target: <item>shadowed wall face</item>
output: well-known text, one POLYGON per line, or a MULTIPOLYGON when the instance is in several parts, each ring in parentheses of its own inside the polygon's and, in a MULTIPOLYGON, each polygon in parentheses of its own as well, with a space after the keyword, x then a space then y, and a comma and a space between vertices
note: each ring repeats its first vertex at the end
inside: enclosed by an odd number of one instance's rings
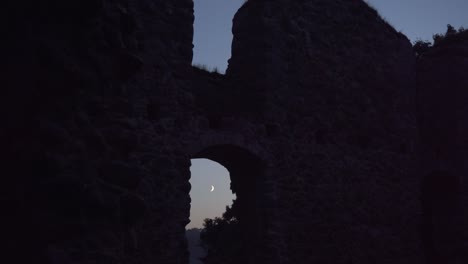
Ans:
MULTIPOLYGON (((171 119, 171 106, 184 96, 175 99, 179 85, 175 84, 173 72, 190 69, 192 54, 193 16, 193 2, 189 0, 162 1, 158 0, 114 1, 103 0, 67 1, 46 0, 41 2, 33 1, 9 1, 1 11, 8 13, 8 33, 4 43, 9 51, 1 53, 8 66, 5 74, 5 95, 0 98, 3 124, 0 134, 2 149, 10 153, 0 174, 15 171, 3 192, 13 207, 5 219, 10 230, 2 233, 9 244, 6 258, 21 263, 186 263, 187 256, 184 241, 184 228, 189 218, 184 213, 190 202, 184 197, 190 173, 168 171, 167 164, 175 162, 169 151, 162 151, 161 136, 161 118, 171 119), (171 179, 184 178, 181 184, 172 184, 171 179)), ((187 164, 176 164, 180 168, 190 168, 187 164)))
MULTIPOLYGON (((361 1, 336 0, 292 1, 248 1, 236 14, 233 27, 232 55, 226 77, 192 69, 193 4, 191 0, 161 1, 157 0, 117 1, 102 0, 103 5, 85 18, 66 14, 70 11, 59 4, 49 11, 16 13, 21 35, 9 40, 7 84, 16 84, 5 94, 3 107, 19 111, 5 111, 6 130, 2 130, 7 172, 5 193, 12 207, 7 236, 12 254, 25 264, 40 260, 46 263, 146 263, 187 264, 188 258, 185 231, 190 212, 190 159, 209 158, 225 166, 231 174, 232 189, 238 197, 246 244, 245 262, 281 264, 300 263, 418 263, 423 253, 420 234, 421 180, 416 173, 414 146, 417 138, 414 105, 415 58, 409 40, 390 26, 361 1)), ((435 117, 428 127, 447 128, 440 133, 448 144, 437 159, 428 159, 426 164, 454 168, 458 175, 466 175, 466 121, 452 122, 466 117, 465 93, 458 93, 466 84, 464 45, 434 55, 444 63, 424 62, 437 67, 419 73, 420 85, 443 90, 444 82, 433 82, 442 67, 456 72, 457 94, 457 107, 439 115, 437 104, 442 97, 434 96, 423 110, 425 117, 435 117), (454 64, 442 58, 454 58, 460 67, 446 66, 454 64), (461 152, 464 159, 456 159, 461 152)), ((417 155, 433 154, 435 149, 428 140, 428 150, 417 155)), ((463 192, 462 201, 466 205, 467 195, 463 192)))
POLYGON ((281 242, 273 244, 271 252, 281 259, 281 255, 287 256, 290 263, 345 263, 349 262, 372 263, 378 261, 392 263, 411 263, 419 261, 421 256, 419 231, 420 185, 418 176, 411 172, 415 168, 414 149, 416 138, 414 109, 415 83, 415 58, 409 40, 383 20, 378 13, 361 1, 248 1, 234 16, 232 54, 226 76, 241 83, 237 88, 247 94, 246 99, 255 98, 262 114, 260 120, 265 123, 264 136, 278 146, 274 161, 274 179, 277 219, 267 219, 279 225, 272 224, 274 230, 279 233, 281 242))
POLYGON ((430 50, 419 58, 417 66, 418 112, 419 131, 421 143, 420 152, 418 156, 421 165, 419 170, 426 176, 421 180, 424 192, 423 201, 424 216, 423 221, 427 232, 423 233, 428 260, 441 258, 452 263, 463 263, 468 261, 468 255, 466 251, 466 244, 468 240, 468 212, 464 209, 468 206, 467 180, 468 168, 466 160, 468 159, 468 108, 466 102, 468 98, 468 79, 466 73, 468 66, 468 33, 459 34, 456 41, 448 39, 430 50))
POLYGON ((458 212, 460 209, 460 184, 458 178, 448 172, 440 171, 435 171, 424 177, 422 188, 422 206, 423 212, 422 217, 422 235, 425 252, 428 263, 437 263, 444 262, 455 263, 459 258, 458 254, 460 238, 460 226, 458 212))

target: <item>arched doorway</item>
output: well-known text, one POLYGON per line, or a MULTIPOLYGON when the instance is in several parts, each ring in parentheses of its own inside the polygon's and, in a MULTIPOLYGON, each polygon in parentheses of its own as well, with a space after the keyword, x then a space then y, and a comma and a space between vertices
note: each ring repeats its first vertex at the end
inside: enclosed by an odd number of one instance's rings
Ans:
MULTIPOLYGON (((190 222, 186 227, 186 235, 190 258, 190 264, 203 264, 202 259, 207 256, 206 244, 218 244, 217 237, 212 237, 218 233, 220 224, 229 225, 227 228, 237 227, 237 222, 227 221, 224 216, 237 197, 232 192, 230 186, 231 186, 230 173, 224 166, 214 161, 207 159, 191 159, 191 165, 190 170, 191 174, 190 181, 191 188, 190 193, 191 202, 190 207, 190 222), (208 243, 205 226, 211 226, 216 220, 219 224, 214 231, 212 226, 209 231, 211 238, 208 243), (203 241, 200 236, 203 231, 203 241)), ((223 234, 227 236, 231 235, 230 240, 233 234, 223 234)))
POLYGON ((207 159, 192 159, 190 168, 191 176, 190 180, 191 188, 190 194, 191 198, 190 223, 187 225, 187 229, 194 228, 201 228, 205 218, 211 218, 220 217, 226 209, 226 206, 231 206, 236 197, 232 192, 230 188, 231 183, 229 171, 222 165, 214 161, 207 159))
POLYGON ((265 172, 264 164, 261 159, 246 149, 233 145, 214 145, 206 148, 194 154, 191 159, 208 159, 217 162, 226 168, 229 172, 231 180, 231 190, 236 196, 236 210, 242 244, 241 256, 239 256, 243 263, 254 263, 260 253, 262 244, 262 238, 267 227, 265 218, 264 205, 266 203, 264 182, 265 178, 264 172, 265 172))

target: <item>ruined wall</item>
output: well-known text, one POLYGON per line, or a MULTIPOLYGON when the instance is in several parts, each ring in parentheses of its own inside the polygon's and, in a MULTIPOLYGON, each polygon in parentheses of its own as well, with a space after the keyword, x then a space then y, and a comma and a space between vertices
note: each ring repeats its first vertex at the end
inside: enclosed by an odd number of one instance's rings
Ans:
POLYGON ((287 263, 346 263, 350 261, 361 263, 413 263, 418 260, 419 244, 419 181, 414 169, 413 153, 415 144, 414 90, 414 58, 409 41, 380 18, 375 11, 359 1, 304 1, 292 3, 284 1, 253 1, 247 3, 236 15, 233 26, 234 38, 232 55, 226 75, 236 80, 246 78, 244 88, 249 95, 257 93, 264 105, 263 118, 274 133, 270 140, 282 150, 274 161, 276 181, 278 215, 274 224, 284 236, 282 248, 272 252, 282 252, 287 263))
MULTIPOLYGON (((168 124, 185 113, 178 107, 188 98, 181 89, 180 79, 190 67, 192 57, 193 3, 189 0, 165 1, 113 1, 99 0, 77 1, 51 1, 14 1, 5 5, 7 34, 3 40, 7 47, 1 51, 7 66, 2 75, 6 85, 2 99, 2 174, 6 181, 2 185, 7 207, 5 211, 4 240, 8 241, 6 251, 16 263, 184 263, 188 259, 184 237, 184 228, 188 216, 188 160, 180 167, 187 170, 170 174, 161 164, 180 162, 172 156, 174 150, 164 145, 166 133, 177 137, 168 124), (173 184, 170 179, 185 176, 183 184, 173 184)), ((189 123, 183 119, 179 125, 189 123)))
POLYGON ((466 262, 468 258, 466 252, 468 237, 467 215, 466 208, 468 204, 466 175, 468 170, 466 162, 467 158, 468 112, 467 104, 468 96, 468 79, 465 74, 468 67, 468 33, 464 32, 453 36, 449 36, 438 45, 422 55, 418 61, 417 73, 418 105, 418 114, 419 132, 422 146, 419 154, 420 164, 419 172, 427 184, 421 188, 426 189, 423 201, 426 217, 430 222, 426 224, 424 231, 425 252, 428 258, 441 259, 449 263, 466 262))
POLYGON ((25 2, 9 6, 11 35, 7 42, 6 96, 2 97, 4 175, 13 171, 3 184, 8 213, 6 236, 10 243, 8 250, 21 263, 188 263, 184 232, 189 217, 190 159, 204 157, 217 161, 230 170, 233 188, 243 209, 240 220, 249 219, 249 225, 244 224, 246 240, 246 263, 418 263, 422 256, 420 231, 422 175, 416 171, 415 61, 409 40, 390 26, 362 1, 318 1, 250 0, 238 12, 233 21, 232 57, 225 77, 191 68, 193 5, 191 0, 72 1, 70 6, 53 0, 39 3, 25 2))

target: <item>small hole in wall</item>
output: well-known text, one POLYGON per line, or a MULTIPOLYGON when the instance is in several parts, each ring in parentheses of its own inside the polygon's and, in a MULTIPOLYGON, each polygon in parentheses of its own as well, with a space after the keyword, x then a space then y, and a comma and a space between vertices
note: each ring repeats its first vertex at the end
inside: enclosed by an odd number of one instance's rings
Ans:
POLYGON ((246 0, 231 0, 227 1, 215 0, 194 0, 194 12, 195 16, 193 45, 194 44, 192 65, 211 72, 215 71, 224 74, 227 67, 227 62, 231 55, 232 31, 232 20, 235 14, 246 0))

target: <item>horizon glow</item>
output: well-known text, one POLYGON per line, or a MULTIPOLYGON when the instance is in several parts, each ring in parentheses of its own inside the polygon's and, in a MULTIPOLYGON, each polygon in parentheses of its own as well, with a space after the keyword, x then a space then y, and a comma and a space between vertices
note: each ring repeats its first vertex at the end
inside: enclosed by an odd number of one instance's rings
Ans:
POLYGON ((190 218, 191 222, 186 227, 186 229, 197 228, 202 228, 204 219, 209 218, 221 217, 225 211, 226 207, 231 205, 236 196, 230 189, 230 176, 228 170, 220 164, 208 159, 191 159, 192 165, 190 168, 191 172, 190 181, 191 187, 190 195, 191 199, 190 218), (214 186, 214 190, 210 191, 212 186, 214 186))

